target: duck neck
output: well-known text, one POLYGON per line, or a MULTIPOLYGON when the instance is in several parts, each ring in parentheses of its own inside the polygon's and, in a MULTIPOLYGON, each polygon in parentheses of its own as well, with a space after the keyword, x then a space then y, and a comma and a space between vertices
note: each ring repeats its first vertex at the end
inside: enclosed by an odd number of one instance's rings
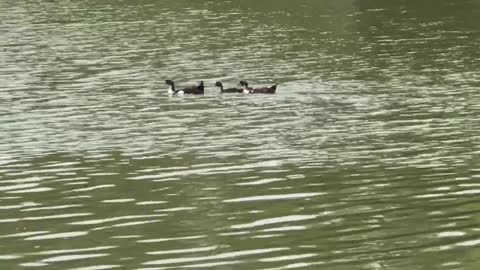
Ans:
POLYGON ((175 88, 173 84, 171 85, 170 86, 169 84, 168 93, 172 94, 175 90, 175 88))

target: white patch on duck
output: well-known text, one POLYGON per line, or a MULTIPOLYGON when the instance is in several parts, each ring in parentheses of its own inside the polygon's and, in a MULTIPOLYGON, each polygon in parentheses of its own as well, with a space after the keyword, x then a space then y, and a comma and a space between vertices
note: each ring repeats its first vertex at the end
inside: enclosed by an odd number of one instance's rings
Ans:
POLYGON ((184 91, 182 90, 180 90, 175 94, 180 95, 184 95, 184 91))
POLYGON ((249 94, 250 92, 250 91, 245 85, 242 92, 245 94, 249 94))
POLYGON ((168 90, 168 94, 172 95, 174 93, 173 88, 170 84, 168 90))

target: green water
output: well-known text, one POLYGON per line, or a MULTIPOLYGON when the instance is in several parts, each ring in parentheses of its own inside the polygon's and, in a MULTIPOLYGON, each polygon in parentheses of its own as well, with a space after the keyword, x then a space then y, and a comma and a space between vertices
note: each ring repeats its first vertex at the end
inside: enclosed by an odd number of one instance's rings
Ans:
POLYGON ((480 91, 480 1, 341 0, 187 1, 183 0, 141 1, 0 1, 0 269, 64 269, 87 270, 114 269, 339 269, 410 269, 472 270, 480 268, 480 91), (222 81, 227 88, 237 85, 239 80, 248 80, 251 86, 266 86, 278 82, 277 95, 219 94, 214 81, 222 81), (169 97, 164 82, 168 78, 183 86, 204 80, 206 96, 169 97))

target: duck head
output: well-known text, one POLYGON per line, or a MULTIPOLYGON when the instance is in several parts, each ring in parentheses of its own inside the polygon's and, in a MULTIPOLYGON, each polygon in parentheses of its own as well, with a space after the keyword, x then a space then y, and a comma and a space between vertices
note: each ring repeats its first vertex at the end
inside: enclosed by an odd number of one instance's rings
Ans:
POLYGON ((217 81, 215 84, 215 86, 221 88, 219 89, 223 90, 223 84, 221 82, 217 81))

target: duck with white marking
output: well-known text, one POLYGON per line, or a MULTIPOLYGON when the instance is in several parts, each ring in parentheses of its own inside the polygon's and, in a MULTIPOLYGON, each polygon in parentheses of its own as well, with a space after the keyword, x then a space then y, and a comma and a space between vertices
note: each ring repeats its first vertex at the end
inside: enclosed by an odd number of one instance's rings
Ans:
POLYGON ((246 81, 240 81, 240 84, 243 88, 243 93, 250 94, 275 94, 277 84, 275 84, 269 87, 254 88, 248 87, 248 82, 246 81))
POLYGON ((204 93, 204 85, 203 81, 200 81, 199 85, 195 86, 188 87, 181 89, 175 89, 175 85, 173 81, 171 80, 166 80, 165 82, 168 86, 168 93, 171 95, 182 95, 186 94, 203 95, 204 93))

